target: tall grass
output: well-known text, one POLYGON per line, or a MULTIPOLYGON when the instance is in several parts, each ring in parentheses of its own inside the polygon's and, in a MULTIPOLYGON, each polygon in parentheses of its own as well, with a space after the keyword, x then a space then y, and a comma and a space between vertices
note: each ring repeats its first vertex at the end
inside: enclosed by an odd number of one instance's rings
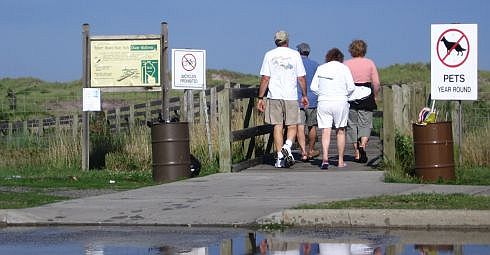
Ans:
POLYGON ((474 129, 464 134, 461 150, 463 162, 463 165, 470 167, 490 167, 490 141, 490 129, 488 123, 486 126, 478 129, 474 129))

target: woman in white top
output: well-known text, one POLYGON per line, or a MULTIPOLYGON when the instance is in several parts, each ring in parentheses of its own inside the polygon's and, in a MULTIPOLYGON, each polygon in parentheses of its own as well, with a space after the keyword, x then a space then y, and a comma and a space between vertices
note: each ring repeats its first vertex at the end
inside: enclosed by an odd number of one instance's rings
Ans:
POLYGON ((338 167, 345 167, 344 157, 345 143, 345 127, 346 129, 349 110, 348 97, 355 89, 355 85, 350 71, 348 67, 342 63, 345 55, 337 48, 333 48, 326 53, 326 63, 319 66, 313 78, 311 85, 311 90, 318 95, 318 105, 317 112, 318 128, 322 129, 322 160, 321 169, 328 169, 329 163, 328 152, 330 141, 331 128, 335 125, 337 138, 338 156, 338 167))

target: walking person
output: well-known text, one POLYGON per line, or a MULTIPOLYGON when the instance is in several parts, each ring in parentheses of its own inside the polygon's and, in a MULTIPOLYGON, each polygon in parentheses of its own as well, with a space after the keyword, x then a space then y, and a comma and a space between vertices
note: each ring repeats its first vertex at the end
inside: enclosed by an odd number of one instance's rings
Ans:
POLYGON ((288 167, 294 164, 294 158, 291 152, 291 146, 296 137, 299 114, 297 85, 298 81, 301 88, 302 97, 301 101, 304 107, 308 107, 308 101, 306 87, 305 70, 299 53, 289 47, 289 40, 287 32, 283 31, 279 31, 275 33, 274 40, 277 47, 269 51, 265 54, 260 72, 261 78, 258 96, 257 109, 265 114, 265 122, 274 125, 273 131, 274 143, 277 155, 277 160, 275 164, 276 168, 288 167), (286 140, 283 145, 283 130, 286 125, 287 129, 286 140), (263 99, 268 88, 267 100, 263 99))
POLYGON ((376 108, 376 100, 380 85, 379 77, 375 63, 372 60, 365 57, 367 50, 367 45, 365 41, 361 40, 353 40, 349 46, 349 51, 352 57, 344 63, 350 68, 356 86, 363 86, 371 88, 371 95, 362 101, 355 103, 351 103, 349 112, 348 125, 348 139, 352 142, 354 149, 354 158, 356 162, 363 163, 367 163, 368 161, 366 150, 373 125, 373 112, 376 108))
POLYGON ((332 126, 335 126, 336 130, 338 155, 338 167, 345 167, 344 157, 345 143, 345 131, 347 124, 349 109, 348 97, 355 89, 355 87, 351 73, 348 67, 342 63, 344 59, 343 53, 337 48, 331 48, 326 55, 326 63, 318 67, 311 84, 311 90, 318 95, 318 110, 317 114, 318 126, 322 131, 322 160, 321 169, 328 169, 329 165, 329 157, 328 153, 330 142, 330 138, 332 126))
POLYGON ((315 144, 317 136, 317 95, 312 92, 310 88, 311 82, 319 64, 315 61, 308 58, 310 51, 310 46, 306 43, 300 43, 297 47, 297 49, 300 54, 306 73, 306 79, 308 102, 309 102, 308 107, 303 107, 302 100, 301 87, 298 85, 298 99, 300 110, 300 116, 299 123, 297 126, 297 138, 301 153, 301 160, 304 162, 308 161, 319 155, 319 152, 315 150, 315 144), (305 126, 308 131, 308 151, 306 147, 306 143, 305 126))

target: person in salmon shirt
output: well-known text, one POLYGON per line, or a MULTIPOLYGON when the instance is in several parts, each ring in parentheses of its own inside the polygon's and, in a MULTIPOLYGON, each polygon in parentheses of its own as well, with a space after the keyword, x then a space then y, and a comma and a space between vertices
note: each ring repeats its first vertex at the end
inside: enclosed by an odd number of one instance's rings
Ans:
POLYGON ((362 40, 353 40, 349 46, 349 51, 352 57, 352 58, 343 63, 348 66, 352 74, 356 86, 363 86, 371 88, 371 95, 364 100, 350 103, 350 107, 347 128, 348 126, 347 133, 348 139, 353 143, 354 149, 354 157, 356 162, 363 163, 367 163, 368 159, 366 154, 366 150, 373 125, 373 112, 376 108, 376 100, 380 86, 380 82, 378 72, 374 61, 365 57, 367 52, 367 43, 362 40))

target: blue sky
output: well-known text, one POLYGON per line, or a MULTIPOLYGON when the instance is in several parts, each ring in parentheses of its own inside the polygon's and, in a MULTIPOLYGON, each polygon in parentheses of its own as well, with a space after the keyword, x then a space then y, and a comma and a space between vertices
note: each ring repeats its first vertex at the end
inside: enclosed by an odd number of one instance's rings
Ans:
POLYGON ((82 23, 90 23, 91 35, 160 34, 160 23, 164 21, 169 25, 169 48, 189 48, 206 50, 208 68, 224 69, 258 75, 264 52, 274 47, 273 35, 276 30, 287 30, 290 35, 290 46, 294 46, 303 41, 308 42, 312 49, 311 58, 323 63, 325 52, 332 47, 338 47, 348 56, 347 47, 352 39, 365 39, 368 44, 368 57, 374 60, 379 68, 398 63, 430 62, 430 24, 464 23, 478 24, 478 70, 490 70, 490 50, 487 43, 490 39, 490 0, 409 0, 347 0, 337 1, 315 0, 292 1, 284 0, 215 0, 211 1, 199 0, 149 0, 145 1, 111 0, 0 0, 0 32, 0 78, 30 76, 49 81, 70 81, 80 79, 82 71, 81 30, 82 23))

